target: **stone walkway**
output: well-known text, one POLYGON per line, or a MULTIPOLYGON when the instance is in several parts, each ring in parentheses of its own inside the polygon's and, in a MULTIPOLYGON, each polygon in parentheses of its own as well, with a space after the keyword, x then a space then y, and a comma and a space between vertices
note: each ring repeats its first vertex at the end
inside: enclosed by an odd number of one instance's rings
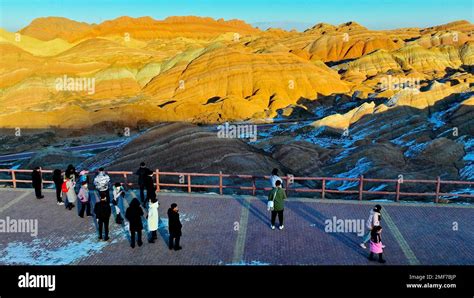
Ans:
MULTIPOLYGON (((38 219, 38 237, 32 237, 31 233, 2 233, 0 240, 0 264, 57 265, 65 264, 122 265, 138 264, 143 265, 372 265, 376 266, 399 265, 474 265, 474 206, 395 203, 379 203, 384 207, 382 213, 383 241, 386 246, 384 254, 388 264, 382 265, 367 260, 368 251, 358 247, 361 239, 355 231, 327 232, 327 221, 332 222, 340 219, 360 223, 365 221, 374 202, 289 198, 285 208, 285 230, 269 229, 269 213, 266 209, 266 198, 245 196, 222 196, 211 194, 160 193, 160 225, 158 241, 150 245, 145 238, 143 247, 130 248, 127 226, 118 226, 111 218, 111 240, 99 243, 93 217, 79 218, 77 207, 70 211, 56 204, 54 191, 45 190, 45 200, 36 200, 31 189, 0 189, 0 220, 38 219), (179 205, 183 225, 182 250, 178 252, 167 250, 167 210, 173 201, 179 205)), ((126 199, 130 201, 137 194, 129 192, 126 199)), ((123 208, 128 207, 125 201, 123 208)))

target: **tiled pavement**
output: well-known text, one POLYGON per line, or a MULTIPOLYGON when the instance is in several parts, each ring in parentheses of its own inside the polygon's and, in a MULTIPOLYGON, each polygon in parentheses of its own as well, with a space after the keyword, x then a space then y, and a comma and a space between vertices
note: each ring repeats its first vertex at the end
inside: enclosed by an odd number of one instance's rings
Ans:
MULTIPOLYGON (((64 207, 56 205, 53 192, 46 190, 44 200, 36 200, 31 189, 16 190, 0 189, 0 220, 13 219, 38 219, 38 236, 33 238, 29 233, 0 233, 0 264, 58 265, 63 264, 92 264, 191 265, 223 265, 230 264, 241 265, 380 265, 367 260, 368 251, 358 247, 361 238, 354 233, 325 233, 325 221, 334 217, 338 219, 360 219, 365 221, 373 202, 339 201, 308 199, 291 199, 285 204, 285 230, 269 229, 269 215, 264 198, 241 196, 236 197, 199 194, 160 193, 160 221, 159 240, 153 244, 147 243, 144 233, 144 246, 130 249, 127 227, 116 225, 111 218, 111 240, 102 243, 97 240, 96 226, 92 217, 82 219, 77 216, 77 208, 67 212, 64 207), (167 210, 172 202, 178 203, 183 224, 182 250, 178 252, 167 250, 167 210)), ((386 265, 415 264, 429 265, 474 264, 474 206, 449 205, 380 203, 384 206, 382 215, 383 241, 386 246, 384 254, 388 262, 386 265)), ((127 202, 136 194, 129 193, 127 202)))

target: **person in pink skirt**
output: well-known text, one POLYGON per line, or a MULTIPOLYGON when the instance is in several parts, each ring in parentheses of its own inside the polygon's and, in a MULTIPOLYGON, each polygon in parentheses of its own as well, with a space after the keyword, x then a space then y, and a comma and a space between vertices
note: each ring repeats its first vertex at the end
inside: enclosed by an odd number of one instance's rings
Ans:
POLYGON ((370 254, 368 258, 370 261, 374 260, 374 254, 378 254, 378 261, 379 263, 383 263, 387 262, 383 259, 383 248, 386 247, 382 244, 381 235, 382 231, 382 227, 380 226, 376 226, 371 230, 370 249, 370 254))

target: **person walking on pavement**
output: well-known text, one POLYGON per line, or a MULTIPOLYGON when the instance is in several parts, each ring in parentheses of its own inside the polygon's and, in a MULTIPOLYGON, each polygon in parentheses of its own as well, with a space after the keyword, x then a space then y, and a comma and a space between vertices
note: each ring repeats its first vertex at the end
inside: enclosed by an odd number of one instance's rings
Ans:
POLYGON ((381 263, 386 263, 386 260, 383 259, 383 248, 385 247, 382 243, 381 235, 382 231, 382 227, 379 225, 380 226, 376 226, 371 230, 370 247, 370 253, 368 259, 372 261, 373 259, 374 261, 374 254, 378 254, 378 262, 381 263))
POLYGON ((52 178, 55 185, 57 202, 58 205, 64 205, 62 198, 62 184, 64 180, 62 173, 60 169, 55 169, 53 172, 53 178, 52 178))
POLYGON ((269 201, 273 202, 273 206, 271 209, 271 229, 274 230, 275 228, 275 223, 276 217, 278 214, 279 224, 279 228, 281 231, 284 227, 283 220, 284 204, 284 200, 286 200, 287 199, 286 194, 284 190, 281 185, 281 180, 276 180, 275 185, 276 187, 272 189, 268 197, 268 201, 269 201))
POLYGON ((81 208, 79 214, 79 215, 82 219, 84 216, 84 211, 86 211, 86 216, 91 216, 90 208, 89 195, 88 185, 86 181, 83 181, 81 187, 79 191, 78 198, 81 203, 81 208))
POLYGON ((106 198, 105 193, 101 193, 100 201, 96 203, 94 209, 94 213, 98 222, 99 234, 98 240, 102 240, 107 241, 109 240, 108 233, 109 235, 109 221, 111 214, 111 208, 109 203, 108 203, 106 198), (105 232, 104 239, 102 233, 104 230, 104 234, 105 232))
POLYGON ((101 198, 104 193, 107 200, 107 203, 111 204, 110 203, 110 197, 109 188, 110 178, 105 172, 104 168, 101 167, 97 176, 96 176, 94 180, 94 184, 99 193, 99 194, 101 198))
POLYGON ((117 182, 114 186, 113 193, 113 197, 112 204, 113 204, 115 208, 116 214, 115 222, 120 225, 123 223, 123 219, 121 215, 120 207, 122 203, 122 200, 125 196, 125 190, 121 184, 122 183, 117 182))
POLYGON ((369 217, 366 224, 367 231, 364 235, 363 238, 363 242, 359 245, 363 248, 366 249, 366 243, 370 241, 371 235, 371 231, 374 227, 379 226, 380 226, 381 216, 381 212, 382 206, 378 204, 374 206, 374 208, 369 212, 369 217))
POLYGON ((125 217, 129 222, 129 226, 131 237, 131 247, 135 249, 135 237, 137 234, 137 243, 139 247, 143 245, 142 238, 142 232, 143 226, 142 221, 142 217, 144 213, 141 207, 139 200, 135 197, 131 202, 125 213, 125 217))
POLYGON ((43 183, 42 178, 41 168, 39 167, 35 167, 32 173, 32 184, 35 190, 35 195, 37 199, 43 199, 44 197, 42 194, 43 183))
POLYGON ((169 239, 169 249, 171 250, 174 248, 175 251, 181 250, 182 248, 180 245, 180 239, 182 235, 182 230, 181 232, 182 226, 179 216, 179 211, 178 207, 176 203, 173 203, 167 212, 168 217, 169 239))
POLYGON ((141 162, 140 164, 140 168, 137 170, 135 174, 138 176, 138 183, 140 190, 140 199, 143 205, 144 203, 145 205, 145 196, 144 191, 146 188, 145 179, 146 181, 146 176, 150 175, 147 173, 151 172, 151 170, 147 168, 145 162, 141 162))
POLYGON ((157 234, 159 219, 159 214, 158 210, 159 206, 159 203, 155 195, 155 197, 151 198, 148 204, 149 204, 148 213, 147 217, 148 229, 150 233, 149 238, 149 243, 154 243, 154 242, 157 238, 157 234))

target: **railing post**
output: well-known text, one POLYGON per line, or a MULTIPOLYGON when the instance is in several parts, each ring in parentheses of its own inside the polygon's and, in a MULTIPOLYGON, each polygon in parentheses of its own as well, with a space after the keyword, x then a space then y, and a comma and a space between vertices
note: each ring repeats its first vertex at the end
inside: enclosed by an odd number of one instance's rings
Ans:
POLYGON ((252 176, 252 195, 255 196, 256 192, 256 180, 255 176, 252 176))
POLYGON ((219 191, 220 195, 223 195, 223 182, 222 171, 220 171, 219 174, 219 191))
POLYGON ((13 170, 11 171, 12 175, 13 188, 16 188, 17 187, 16 178, 15 170, 13 170))
POLYGON ((439 176, 437 177, 436 186, 436 192, 435 203, 438 203, 440 190, 441 182, 441 180, 439 176))
POLYGON ((188 193, 191 193, 191 176, 189 173, 187 176, 187 181, 188 179, 187 183, 188 181, 188 193))
POLYGON ((362 201, 363 195, 363 176, 362 174, 359 178, 359 201, 362 201))
POLYGON ((128 183, 127 173, 123 173, 123 174, 125 185, 127 185, 127 187, 130 186, 128 183))
POLYGON ((399 202, 400 192, 400 180, 397 180, 396 187, 396 202, 399 202))
POLYGON ((322 180, 322 199, 325 199, 325 192, 326 184, 326 180, 324 177, 322 180))
POLYGON ((160 186, 159 173, 159 169, 156 169, 155 176, 156 174, 156 191, 159 192, 160 190, 160 186))

